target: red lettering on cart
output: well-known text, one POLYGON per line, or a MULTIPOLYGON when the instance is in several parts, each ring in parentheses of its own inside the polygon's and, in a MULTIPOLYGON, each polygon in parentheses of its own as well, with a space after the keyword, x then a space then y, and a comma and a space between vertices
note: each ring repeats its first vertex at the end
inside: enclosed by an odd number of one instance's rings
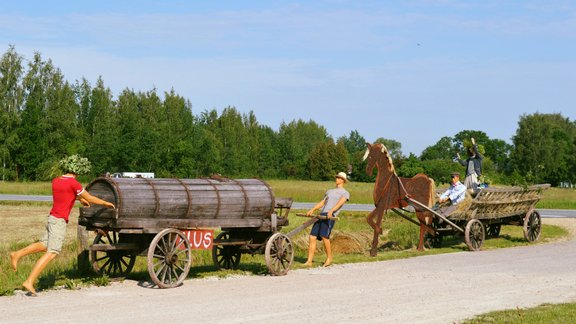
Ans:
POLYGON ((188 239, 190 243, 190 249, 211 249, 213 244, 214 230, 205 229, 207 230, 183 230, 182 232, 188 239))

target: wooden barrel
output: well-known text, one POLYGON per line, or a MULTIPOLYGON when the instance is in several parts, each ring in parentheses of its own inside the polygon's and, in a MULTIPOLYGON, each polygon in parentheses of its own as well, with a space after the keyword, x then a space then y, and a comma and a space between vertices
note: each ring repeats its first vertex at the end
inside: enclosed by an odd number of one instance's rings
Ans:
POLYGON ((96 205, 81 208, 79 223, 90 228, 123 229, 131 229, 152 233, 167 227, 182 228, 214 227, 247 228, 260 227, 265 219, 269 219, 274 210, 275 200, 272 190, 267 183, 258 179, 239 179, 217 178, 180 179, 110 178, 96 178, 86 188, 91 194, 115 204, 115 210, 96 205))

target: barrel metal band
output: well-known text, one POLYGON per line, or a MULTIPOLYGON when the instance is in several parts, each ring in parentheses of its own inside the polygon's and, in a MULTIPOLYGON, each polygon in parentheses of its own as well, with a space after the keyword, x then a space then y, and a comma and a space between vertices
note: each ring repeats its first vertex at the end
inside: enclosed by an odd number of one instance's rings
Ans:
POLYGON ((271 198, 272 204, 271 203, 271 208, 269 212, 269 215, 272 215, 275 211, 275 207, 276 203, 275 201, 275 197, 273 193, 272 189, 269 185, 269 184, 264 181, 260 180, 259 180, 261 183, 265 185, 268 190, 269 193, 271 198))
POLYGON ((244 206, 243 213, 241 218, 244 219, 247 213, 247 209, 250 200, 244 187, 242 183, 234 179, 229 179, 231 180, 240 187, 244 197, 244 206))
POLYGON ((190 215, 191 208, 192 204, 192 196, 190 191, 187 186, 181 179, 177 178, 175 178, 184 188, 187 194, 188 200, 188 204, 186 213, 186 217, 187 219, 190 215))
POLYGON ((117 183, 110 178, 101 178, 103 179, 113 187, 114 193, 117 199, 115 202, 115 219, 118 219, 119 211, 122 210, 123 202, 122 193, 119 187, 118 183, 117 183))
POLYGON ((221 201, 219 191, 215 184, 211 181, 213 181, 212 179, 204 178, 208 183, 210 185, 213 187, 217 197, 217 203, 218 201, 216 212, 214 218, 217 218, 219 214, 221 207, 221 201))
POLYGON ((155 207, 154 218, 157 218, 159 211, 160 204, 159 203, 159 197, 156 189, 152 181, 149 180, 145 178, 141 178, 151 186, 155 197, 155 207))

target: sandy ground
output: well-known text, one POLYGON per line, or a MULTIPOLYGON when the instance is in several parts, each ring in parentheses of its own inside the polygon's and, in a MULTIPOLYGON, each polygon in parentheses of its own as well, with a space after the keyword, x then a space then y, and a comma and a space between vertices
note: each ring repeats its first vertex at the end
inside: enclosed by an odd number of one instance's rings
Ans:
POLYGON ((293 271, 282 277, 262 276, 241 276, 223 279, 188 279, 183 286, 173 289, 155 289, 146 282, 127 281, 106 287, 86 288, 74 291, 60 290, 43 292, 36 298, 23 295, 0 297, 0 323, 26 323, 31 322, 58 323, 99 323, 112 321, 116 323, 147 323, 171 321, 233 323, 288 323, 313 321, 317 323, 350 322, 383 323, 455 323, 478 314, 494 310, 532 307, 544 303, 576 302, 576 219, 544 219, 545 223, 565 226, 571 231, 572 239, 553 243, 486 251, 426 256, 400 260, 342 265, 293 271))

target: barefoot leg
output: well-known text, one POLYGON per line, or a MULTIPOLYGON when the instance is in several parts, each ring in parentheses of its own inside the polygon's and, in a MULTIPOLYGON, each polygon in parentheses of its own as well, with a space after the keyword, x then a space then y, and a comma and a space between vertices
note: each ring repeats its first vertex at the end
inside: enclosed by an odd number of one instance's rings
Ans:
POLYGON ((45 252, 46 251, 46 247, 43 243, 37 242, 31 244, 20 250, 16 251, 10 253, 11 263, 11 265, 14 271, 17 271, 17 268, 18 262, 20 258, 30 254, 41 252, 45 252))
POLYGON ((37 294, 34 288, 34 283, 41 273, 50 262, 56 257, 56 253, 47 252, 43 255, 38 260, 35 265, 26 281, 23 282, 22 286, 34 296, 38 295, 37 294))
POLYGON ((327 258, 324 264, 323 263, 323 267, 327 267, 327 266, 331 265, 333 258, 332 254, 331 243, 329 239, 323 237, 322 239, 323 241, 327 256, 327 258))
POLYGON ((313 263, 314 254, 316 249, 316 243, 317 239, 316 236, 309 235, 309 245, 308 256, 307 261, 303 264, 308 267, 312 267, 313 263))

